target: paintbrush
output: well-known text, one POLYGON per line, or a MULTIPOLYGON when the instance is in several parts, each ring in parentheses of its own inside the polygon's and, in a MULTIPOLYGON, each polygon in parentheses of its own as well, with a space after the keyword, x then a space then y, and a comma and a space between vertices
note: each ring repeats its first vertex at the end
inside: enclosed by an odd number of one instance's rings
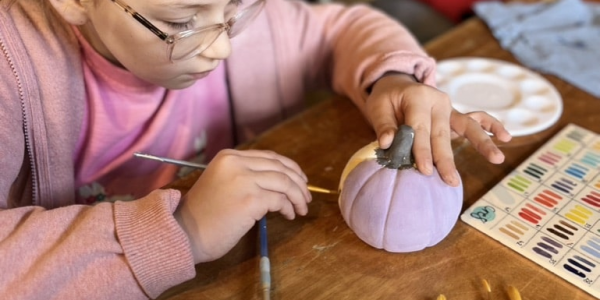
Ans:
MULTIPOLYGON (((206 164, 202 164, 194 163, 182 160, 173 159, 156 156, 137 152, 133 154, 136 157, 148 159, 162 162, 176 165, 194 168, 205 170, 207 166, 206 164)), ((337 191, 327 189, 315 186, 309 184, 307 186, 308 190, 314 192, 318 193, 333 194, 338 194, 337 191)))
POLYGON ((271 279, 270 272, 270 261, 268 253, 267 230, 266 217, 267 216, 263 216, 259 222, 260 249, 260 256, 261 254, 260 263, 261 283, 262 285, 263 297, 265 300, 269 300, 270 298, 271 279))

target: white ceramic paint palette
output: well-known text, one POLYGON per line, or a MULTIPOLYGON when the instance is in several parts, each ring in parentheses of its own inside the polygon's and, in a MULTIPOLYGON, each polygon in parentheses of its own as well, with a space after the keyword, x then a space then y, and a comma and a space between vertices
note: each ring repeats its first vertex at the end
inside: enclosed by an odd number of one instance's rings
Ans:
POLYGON ((550 82, 535 72, 505 61, 481 58, 458 58, 440 61, 437 68, 437 87, 449 95, 455 109, 464 113, 474 111, 485 111, 500 120, 513 136, 521 136, 535 133, 547 128, 556 122, 562 113, 563 107, 561 96, 550 82))
POLYGON ((600 299, 600 135, 575 125, 569 124, 470 207, 460 216, 463 221, 534 262, 594 296, 600 299))

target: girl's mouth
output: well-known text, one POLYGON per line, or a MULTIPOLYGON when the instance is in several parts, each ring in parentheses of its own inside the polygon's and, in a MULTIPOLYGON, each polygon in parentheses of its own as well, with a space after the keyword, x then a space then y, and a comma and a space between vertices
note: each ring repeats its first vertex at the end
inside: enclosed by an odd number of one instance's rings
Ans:
POLYGON ((206 71, 198 73, 194 73, 190 74, 191 77, 196 80, 201 79, 205 77, 210 74, 212 70, 207 70, 209 71, 206 71))

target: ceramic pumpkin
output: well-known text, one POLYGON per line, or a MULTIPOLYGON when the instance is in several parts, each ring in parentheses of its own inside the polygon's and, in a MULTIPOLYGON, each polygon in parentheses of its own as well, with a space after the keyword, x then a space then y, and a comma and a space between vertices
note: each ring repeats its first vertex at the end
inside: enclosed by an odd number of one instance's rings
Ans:
POLYGON ((398 150, 398 140, 402 139, 400 130, 388 152, 377 148, 377 142, 370 143, 358 151, 351 157, 343 171, 340 182, 340 193, 339 204, 344 220, 360 239, 373 247, 391 252, 408 252, 417 251, 435 245, 447 236, 457 221, 462 207, 463 199, 462 184, 457 187, 452 187, 444 183, 435 169, 431 176, 423 175, 412 166, 412 138, 415 134, 409 126, 401 128, 405 132, 413 132, 409 140, 398 150), (392 168, 381 165, 395 160, 392 168))

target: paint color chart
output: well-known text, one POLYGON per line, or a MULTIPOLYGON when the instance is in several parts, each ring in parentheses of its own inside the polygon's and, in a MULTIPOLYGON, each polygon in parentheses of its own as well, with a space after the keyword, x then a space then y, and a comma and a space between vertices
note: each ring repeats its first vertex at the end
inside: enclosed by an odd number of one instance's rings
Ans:
POLYGON ((563 129, 461 215, 461 219, 465 222, 571 283, 600 299, 600 135, 571 123, 563 129))

